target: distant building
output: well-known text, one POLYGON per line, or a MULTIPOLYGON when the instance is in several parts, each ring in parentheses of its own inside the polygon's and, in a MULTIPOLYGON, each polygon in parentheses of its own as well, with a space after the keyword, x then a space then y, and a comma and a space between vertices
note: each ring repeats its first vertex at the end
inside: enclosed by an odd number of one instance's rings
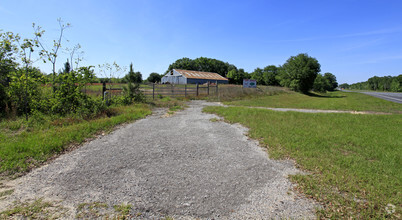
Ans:
POLYGON ((210 83, 227 84, 228 84, 228 79, 216 73, 187 70, 173 69, 164 76, 162 77, 161 82, 161 83, 180 84, 204 84, 208 82, 210 83))

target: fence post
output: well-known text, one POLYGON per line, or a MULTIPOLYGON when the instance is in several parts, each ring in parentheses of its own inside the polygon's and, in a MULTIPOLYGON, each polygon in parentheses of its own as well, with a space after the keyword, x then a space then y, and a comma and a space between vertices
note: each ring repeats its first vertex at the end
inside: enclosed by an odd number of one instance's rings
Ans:
POLYGON ((187 95, 187 84, 185 84, 185 98, 187 95))
POLYGON ((209 80, 207 83, 207 94, 209 97, 209 80))
POLYGON ((155 93, 155 83, 153 83, 153 94, 152 92, 153 99, 154 101, 155 93))
POLYGON ((216 81, 216 94, 218 97, 218 81, 216 81))
POLYGON ((102 90, 103 100, 105 100, 106 84, 104 81, 102 85, 102 90))
POLYGON ((171 85, 171 89, 172 97, 174 94, 174 87, 172 83, 171 85))
POLYGON ((199 94, 199 84, 197 82, 196 86, 197 84, 196 89, 196 96, 200 95, 199 94))

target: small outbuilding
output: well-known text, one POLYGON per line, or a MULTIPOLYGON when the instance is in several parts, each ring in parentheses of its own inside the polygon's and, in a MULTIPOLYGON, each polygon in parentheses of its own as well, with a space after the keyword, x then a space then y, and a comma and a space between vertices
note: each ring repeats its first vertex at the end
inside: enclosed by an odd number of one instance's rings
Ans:
POLYGON ((167 83, 174 84, 202 84, 209 83, 228 84, 228 79, 216 73, 208 72, 202 72, 198 71, 188 70, 173 69, 164 76, 162 77, 161 82, 163 84, 167 83))

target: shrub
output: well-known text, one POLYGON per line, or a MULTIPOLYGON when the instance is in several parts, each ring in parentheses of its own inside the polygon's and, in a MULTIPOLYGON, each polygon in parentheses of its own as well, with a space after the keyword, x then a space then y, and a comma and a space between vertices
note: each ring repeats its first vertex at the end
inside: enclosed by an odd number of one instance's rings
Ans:
POLYGON ((143 93, 140 90, 140 85, 138 84, 133 84, 129 82, 127 85, 127 87, 123 87, 124 91, 123 97, 124 97, 122 101, 124 102, 122 103, 127 105, 136 102, 143 102, 145 101, 145 97, 143 93))
POLYGON ((32 77, 30 74, 30 70, 27 71, 23 69, 19 69, 10 73, 10 81, 9 85, 7 89, 7 94, 9 98, 10 107, 13 112, 14 109, 19 116, 24 113, 26 107, 28 113, 35 108, 35 103, 42 98, 42 92, 40 87, 41 81, 40 83, 41 78, 32 77))

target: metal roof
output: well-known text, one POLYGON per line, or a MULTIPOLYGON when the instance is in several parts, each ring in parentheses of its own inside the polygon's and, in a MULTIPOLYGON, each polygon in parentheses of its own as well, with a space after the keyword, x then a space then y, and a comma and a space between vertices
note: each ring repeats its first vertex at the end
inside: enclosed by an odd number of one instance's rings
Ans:
POLYGON ((174 69, 176 71, 181 74, 187 78, 196 79, 201 79, 218 80, 228 80, 228 79, 216 73, 208 72, 203 72, 190 70, 186 70, 174 69))

